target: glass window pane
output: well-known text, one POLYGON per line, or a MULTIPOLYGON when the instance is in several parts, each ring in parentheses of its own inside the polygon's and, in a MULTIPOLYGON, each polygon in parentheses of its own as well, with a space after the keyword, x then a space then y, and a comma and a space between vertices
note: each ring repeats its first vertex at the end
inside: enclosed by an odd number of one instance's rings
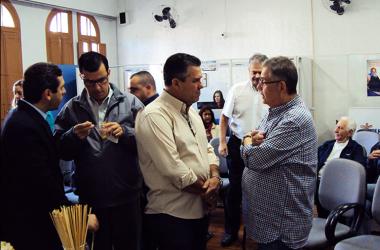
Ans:
POLYGON ((91 44, 92 48, 92 51, 99 52, 99 47, 97 43, 93 43, 91 44))
POLYGON ((64 12, 58 12, 52 19, 49 27, 49 31, 53 32, 57 32, 68 33, 68 14, 64 12))
POLYGON ((58 32, 57 19, 57 15, 55 15, 52 19, 49 27, 49 31, 54 32, 58 32))
POLYGON ((92 22, 90 22, 91 28, 90 32, 90 36, 96 37, 97 34, 96 33, 95 28, 92 22))
POLYGON ((58 18, 56 18, 57 22, 56 21, 57 28, 57 32, 61 32, 62 30, 61 14, 62 13, 57 13, 56 17, 58 18))
POLYGON ((68 13, 62 12, 61 15, 61 32, 66 33, 68 33, 68 13))
POLYGON ((83 16, 81 16, 80 19, 81 35, 87 35, 87 31, 86 20, 87 18, 83 16))
POLYGON ((96 31, 94 26, 91 20, 88 18, 84 16, 81 16, 80 21, 81 32, 80 30, 81 35, 90 36, 96 37, 96 31))
POLYGON ((0 17, 1 21, 1 26, 4 27, 10 27, 14 28, 15 26, 14 21, 11 14, 7 8, 3 5, 1 3, 1 15, 0 17))
POLYGON ((89 47, 87 42, 83 42, 83 51, 84 53, 89 51, 89 47))

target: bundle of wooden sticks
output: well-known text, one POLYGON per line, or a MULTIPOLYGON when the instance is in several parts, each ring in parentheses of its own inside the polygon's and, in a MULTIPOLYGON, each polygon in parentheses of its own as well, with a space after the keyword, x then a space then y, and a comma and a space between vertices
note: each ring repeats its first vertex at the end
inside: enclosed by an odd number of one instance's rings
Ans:
POLYGON ((64 249, 77 250, 84 250, 86 245, 86 238, 88 227, 88 216, 91 212, 91 208, 86 205, 76 204, 78 205, 68 206, 69 207, 62 206, 61 209, 57 209, 53 210, 50 214, 51 218, 60 238, 62 245, 64 249))

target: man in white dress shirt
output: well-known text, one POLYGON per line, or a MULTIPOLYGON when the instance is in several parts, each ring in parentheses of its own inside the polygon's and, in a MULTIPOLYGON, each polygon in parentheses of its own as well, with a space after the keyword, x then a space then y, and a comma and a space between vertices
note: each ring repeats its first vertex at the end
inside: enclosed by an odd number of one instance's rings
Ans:
POLYGON ((138 113, 136 120, 136 135, 140 167, 146 184, 149 189, 147 195, 148 203, 145 209, 144 222, 144 249, 174 250, 201 250, 206 248, 206 237, 208 224, 207 213, 208 209, 215 206, 220 182, 218 167, 218 160, 215 155, 212 148, 208 143, 206 133, 201 118, 191 105, 198 101, 202 87, 201 79, 202 75, 199 59, 188 54, 178 53, 169 57, 164 66, 165 91, 159 97, 138 113))
POLYGON ((240 155, 240 149, 241 141, 244 135, 255 129, 262 118, 267 108, 256 88, 262 69, 262 63, 268 58, 264 55, 260 54, 255 54, 249 60, 249 80, 245 82, 235 84, 229 92, 224 106, 220 120, 220 140, 219 153, 223 156, 227 157, 230 185, 226 195, 225 208, 225 233, 220 244, 224 247, 230 245, 237 239, 238 231, 240 227, 240 206, 242 197, 241 184, 242 176, 244 165, 240 155), (229 125, 230 131, 230 137, 228 143, 226 143, 227 129, 229 125))

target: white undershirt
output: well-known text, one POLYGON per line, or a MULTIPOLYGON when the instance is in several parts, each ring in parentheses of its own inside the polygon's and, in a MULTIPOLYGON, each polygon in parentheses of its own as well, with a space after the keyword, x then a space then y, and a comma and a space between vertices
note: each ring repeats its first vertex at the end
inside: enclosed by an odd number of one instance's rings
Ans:
POLYGON ((342 143, 336 141, 334 144, 333 148, 331 152, 323 166, 320 170, 319 173, 319 177, 321 176, 323 171, 324 171, 324 167, 328 161, 329 161, 333 159, 340 158, 341 153, 343 150, 348 144, 349 140, 346 141, 342 143))

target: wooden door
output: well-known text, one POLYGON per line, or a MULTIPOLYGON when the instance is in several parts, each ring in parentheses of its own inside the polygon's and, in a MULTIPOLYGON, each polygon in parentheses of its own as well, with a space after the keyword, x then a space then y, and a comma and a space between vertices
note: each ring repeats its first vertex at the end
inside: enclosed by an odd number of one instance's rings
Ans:
POLYGON ((0 83, 1 111, 0 118, 2 123, 6 115, 11 107, 11 103, 13 96, 12 89, 14 81, 21 79, 23 75, 22 72, 22 55, 21 46, 20 23, 17 13, 15 9, 9 0, 1 0, 1 5, 6 8, 7 11, 9 11, 13 24, 9 25, 5 25, 0 27, 0 40, 1 60, 0 83))

